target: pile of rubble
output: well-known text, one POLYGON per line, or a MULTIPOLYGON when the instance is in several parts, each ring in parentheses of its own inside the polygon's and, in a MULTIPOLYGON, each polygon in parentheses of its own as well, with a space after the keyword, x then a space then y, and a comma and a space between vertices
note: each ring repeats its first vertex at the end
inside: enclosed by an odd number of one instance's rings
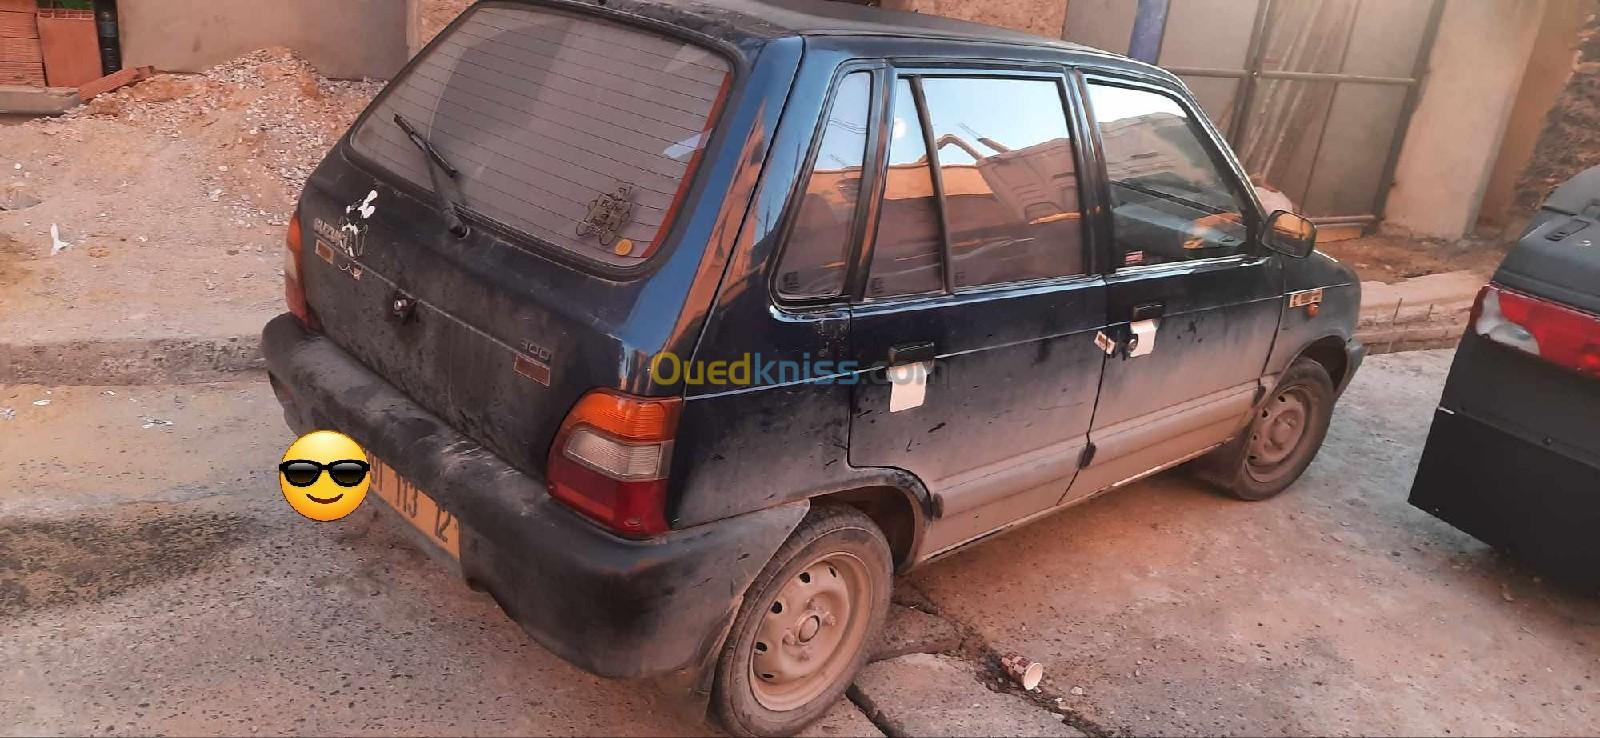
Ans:
POLYGON ((286 223, 305 180, 383 85, 376 81, 332 82, 285 48, 252 53, 197 75, 160 74, 100 95, 64 116, 0 124, 0 334, 85 346, 135 336, 250 336, 282 307, 281 251, 286 223))
MULTIPOLYGON (((275 178, 282 191, 262 194, 268 205, 280 207, 300 190, 311 171, 383 85, 380 81, 336 81, 323 78, 312 66, 287 48, 259 50, 196 75, 164 74, 101 96, 64 117, 61 125, 71 126, 74 119, 111 118, 150 131, 158 136, 195 145, 199 155, 212 160, 218 173, 234 172, 239 176, 218 179, 246 180, 246 189, 259 188, 275 178)), ((218 201, 229 189, 223 181, 208 190, 212 201, 218 201)))

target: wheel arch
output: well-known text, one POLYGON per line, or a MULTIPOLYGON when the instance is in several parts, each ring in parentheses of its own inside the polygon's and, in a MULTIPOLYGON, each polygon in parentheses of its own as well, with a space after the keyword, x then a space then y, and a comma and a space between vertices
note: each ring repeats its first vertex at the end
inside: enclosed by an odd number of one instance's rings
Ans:
POLYGON ((1350 360, 1346 347, 1346 339, 1337 335, 1326 335, 1311 342, 1301 349, 1289 363, 1302 358, 1317 362, 1326 370, 1336 390, 1343 387, 1348 377, 1350 360))
POLYGON ((930 498, 924 486, 914 475, 899 469, 882 468, 874 470, 869 478, 847 488, 818 493, 810 498, 811 504, 828 503, 844 504, 855 508, 871 519, 883 533, 889 544, 897 572, 904 571, 912 564, 931 512, 930 498))

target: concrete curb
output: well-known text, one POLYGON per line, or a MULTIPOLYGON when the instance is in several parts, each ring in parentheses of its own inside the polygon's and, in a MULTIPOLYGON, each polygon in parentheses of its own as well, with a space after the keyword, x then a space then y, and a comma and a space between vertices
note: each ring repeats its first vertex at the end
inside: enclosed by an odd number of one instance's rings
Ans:
POLYGON ((258 334, 239 336, 67 341, 30 344, 0 343, 0 384, 81 385, 115 385, 180 384, 238 380, 240 375, 265 371, 258 334))
POLYGON ((1466 328, 1472 306, 1486 278, 1471 271, 1458 271, 1417 277, 1392 284, 1369 282, 1362 284, 1363 297, 1356 335, 1373 354, 1455 347, 1466 328))
POLYGON ((1405 329, 1387 329, 1368 331, 1358 331, 1356 336, 1368 349, 1371 355, 1456 347, 1465 329, 1464 322, 1460 327, 1442 328, 1435 326, 1421 326, 1405 329))
POLYGON ((13 85, 0 85, 0 114, 35 115, 53 116, 62 114, 82 104, 77 88, 48 87, 44 88, 13 85))

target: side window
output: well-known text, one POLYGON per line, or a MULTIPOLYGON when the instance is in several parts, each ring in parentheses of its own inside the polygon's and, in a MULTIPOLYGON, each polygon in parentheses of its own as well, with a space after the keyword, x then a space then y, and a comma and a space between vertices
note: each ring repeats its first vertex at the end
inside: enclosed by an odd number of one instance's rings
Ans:
POLYGON ((856 72, 846 75, 838 86, 821 138, 813 169, 809 176, 796 220, 785 245, 777 282, 777 291, 782 296, 793 299, 834 297, 843 291, 852 244, 853 226, 860 196, 871 96, 871 72, 856 72))
POLYGON ((1059 84, 1053 80, 990 78, 928 78, 922 80, 926 108, 937 149, 936 156, 942 178, 955 288, 1083 274, 1082 224, 1074 153, 1059 84))
POLYGON ((909 81, 901 78, 896 84, 892 119, 886 132, 890 137, 888 164, 885 174, 885 189, 866 293, 868 299, 939 291, 943 289, 941 245, 942 238, 937 199, 934 192, 928 154, 909 81))
POLYGON ((1173 98, 1155 92, 1090 81, 1089 100, 1099 127, 1110 188, 1113 227, 1120 265, 1134 266, 1227 256, 1242 252, 1248 239, 1243 202, 1211 157, 1193 118, 1173 98))

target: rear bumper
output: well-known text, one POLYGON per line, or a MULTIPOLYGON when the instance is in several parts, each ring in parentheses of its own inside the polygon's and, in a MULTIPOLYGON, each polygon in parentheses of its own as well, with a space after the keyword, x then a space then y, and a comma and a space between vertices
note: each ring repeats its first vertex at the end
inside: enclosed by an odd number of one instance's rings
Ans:
POLYGON ((1583 584, 1600 584, 1600 468, 1465 414, 1441 408, 1436 413, 1409 500, 1412 504, 1487 543, 1506 550, 1551 576, 1583 584))
POLYGON ((419 406, 324 337, 306 332, 292 315, 272 319, 263 332, 263 348, 273 384, 292 430, 334 429, 348 434, 423 490, 462 522, 461 561, 463 575, 486 588, 509 614, 541 645, 585 670, 606 677, 672 677, 698 687, 750 582, 806 513, 806 503, 786 505, 673 532, 650 541, 630 541, 608 534, 548 496, 543 480, 512 467, 419 406))

